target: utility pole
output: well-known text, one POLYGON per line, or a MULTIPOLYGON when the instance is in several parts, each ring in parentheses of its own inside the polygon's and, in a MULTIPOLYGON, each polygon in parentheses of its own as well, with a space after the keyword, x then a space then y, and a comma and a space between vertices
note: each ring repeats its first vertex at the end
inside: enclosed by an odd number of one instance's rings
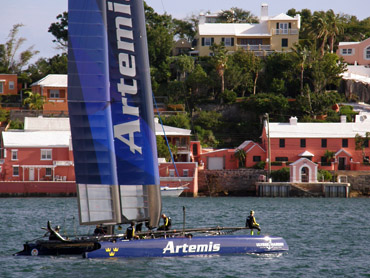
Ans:
POLYGON ((270 181, 271 173, 271 150, 270 137, 269 118, 269 114, 267 113, 266 112, 265 116, 267 123, 267 127, 266 125, 267 131, 267 135, 268 143, 267 141, 268 147, 268 174, 267 178, 268 182, 270 181))

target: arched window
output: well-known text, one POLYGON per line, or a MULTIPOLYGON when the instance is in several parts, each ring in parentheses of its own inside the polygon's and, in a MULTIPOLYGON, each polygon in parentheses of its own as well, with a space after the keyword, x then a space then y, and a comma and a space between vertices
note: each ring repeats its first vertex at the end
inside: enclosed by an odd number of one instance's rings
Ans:
POLYGON ((303 167, 301 170, 301 182, 309 182, 309 168, 307 167, 303 167))

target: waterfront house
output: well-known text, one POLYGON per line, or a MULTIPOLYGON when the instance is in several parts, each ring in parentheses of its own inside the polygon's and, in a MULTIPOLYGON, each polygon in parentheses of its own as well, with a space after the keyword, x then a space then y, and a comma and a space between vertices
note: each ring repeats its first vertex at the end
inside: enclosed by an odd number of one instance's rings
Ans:
POLYGON ((341 116, 341 122, 335 123, 300 123, 296 117, 291 117, 289 123, 264 123, 262 138, 262 146, 266 151, 268 148, 268 137, 270 137, 271 159, 272 169, 279 169, 282 167, 287 167, 290 163, 295 162, 302 158, 305 158, 317 164, 319 169, 334 170, 370 170, 369 160, 370 152, 367 134, 370 130, 370 119, 365 115, 356 115, 355 122, 346 122, 346 116, 341 116))
POLYGON ((0 74, 0 95, 17 95, 18 93, 18 88, 17 75, 15 74, 0 74))
POLYGON ((68 115, 68 104, 67 99, 68 95, 67 82, 67 74, 50 74, 35 83, 31 84, 31 88, 33 93, 38 93, 44 97, 45 102, 43 106, 43 115, 50 114, 61 114, 68 115))
POLYGON ((339 42, 339 45, 337 51, 337 55, 343 58, 345 62, 346 62, 351 65, 360 65, 369 66, 370 64, 370 38, 360 42, 339 42))
POLYGON ((193 56, 196 52, 199 56, 209 56, 211 52, 209 47, 214 43, 223 43, 229 52, 233 52, 239 49, 244 49, 248 51, 252 51, 256 56, 264 56, 276 51, 290 51, 293 45, 298 42, 300 26, 300 15, 291 17, 283 13, 272 17, 268 16, 268 4, 262 4, 261 9, 261 15, 259 19, 259 23, 215 23, 215 15, 207 14, 200 14, 198 28, 196 38, 195 51, 192 52, 193 56))
POLYGON ((66 118, 31 118, 25 117, 25 130, 11 130, 2 132, 2 156, 0 172, 1 180, 6 181, 74 181, 75 179, 73 164, 73 157, 71 143, 71 136, 66 123, 66 118))

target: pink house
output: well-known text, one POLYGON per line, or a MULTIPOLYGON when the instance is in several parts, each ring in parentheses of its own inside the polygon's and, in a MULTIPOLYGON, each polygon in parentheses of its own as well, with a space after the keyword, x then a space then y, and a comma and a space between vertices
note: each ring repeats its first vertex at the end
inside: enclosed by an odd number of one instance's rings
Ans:
POLYGON ((361 42, 340 42, 337 51, 337 55, 344 58, 343 59, 349 64, 368 65, 370 65, 370 38, 367 39, 361 42))
POLYGON ((355 122, 345 122, 345 115, 340 123, 299 123, 297 117, 291 117, 289 123, 265 123, 262 135, 262 146, 266 151, 268 148, 268 135, 270 138, 271 158, 272 170, 287 166, 291 163, 297 161, 303 157, 317 164, 319 169, 334 170, 370 170, 369 160, 370 154, 369 143, 366 139, 366 133, 370 131, 370 119, 365 115, 357 115, 355 122), (362 144, 356 144, 356 137, 362 138, 362 144), (333 154, 328 157, 328 153, 333 154))
POLYGON ((1 180, 6 181, 74 181, 75 177, 73 163, 73 158, 70 137, 70 131, 66 130, 68 119, 64 118, 45 119, 41 117, 39 118, 29 118, 25 117, 25 128, 23 131, 13 130, 2 132, 2 163, 0 169, 1 180))

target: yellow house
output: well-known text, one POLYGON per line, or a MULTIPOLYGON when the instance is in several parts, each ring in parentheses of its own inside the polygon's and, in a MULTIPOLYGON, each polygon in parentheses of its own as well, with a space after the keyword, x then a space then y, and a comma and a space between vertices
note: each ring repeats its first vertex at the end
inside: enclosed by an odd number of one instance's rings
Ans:
POLYGON ((214 43, 220 44, 222 41, 229 52, 234 52, 241 48, 254 52, 256 56, 264 56, 276 51, 284 52, 290 50, 294 44, 298 42, 300 25, 300 15, 291 17, 283 13, 273 17, 268 17, 268 4, 262 4, 261 9, 260 23, 215 23, 213 19, 214 15, 208 15, 200 14, 197 37, 196 35, 197 44, 194 51, 200 56, 208 56, 211 52, 209 47, 214 43))

